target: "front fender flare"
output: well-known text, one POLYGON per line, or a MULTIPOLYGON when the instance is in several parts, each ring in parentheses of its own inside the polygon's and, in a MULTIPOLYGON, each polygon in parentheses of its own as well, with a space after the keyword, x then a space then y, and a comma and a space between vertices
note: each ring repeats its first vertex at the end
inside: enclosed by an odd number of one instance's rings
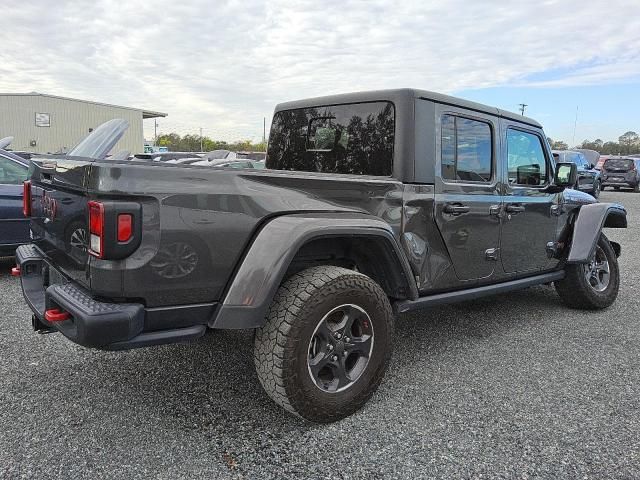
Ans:
POLYGON ((224 298, 209 326, 213 328, 222 328, 231 329, 260 327, 264 322, 267 311, 295 255, 304 244, 315 239, 334 236, 378 236, 390 244, 394 251, 409 289, 409 298, 417 298, 417 287, 412 275, 410 266, 389 225, 380 219, 362 214, 293 214, 278 217, 268 222, 255 237, 245 256, 241 261, 224 298))
POLYGON ((603 227, 620 228, 627 228, 626 210, 622 205, 610 203, 595 203, 581 206, 573 226, 573 232, 570 251, 566 263, 587 263, 594 253, 601 231, 603 227))

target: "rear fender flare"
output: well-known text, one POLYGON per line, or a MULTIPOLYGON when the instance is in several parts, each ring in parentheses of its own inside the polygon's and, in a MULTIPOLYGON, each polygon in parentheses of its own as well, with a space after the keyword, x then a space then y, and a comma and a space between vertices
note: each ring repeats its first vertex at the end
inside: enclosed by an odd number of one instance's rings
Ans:
MULTIPOLYGON (((603 227, 614 228, 626 228, 627 224, 626 211, 622 205, 609 203, 595 203, 593 204, 585 205, 581 207, 574 223, 570 250, 567 259, 567 263, 587 263, 592 256, 594 252, 603 227)), ((620 251, 619 245, 616 254, 619 255, 620 251)))
POLYGON ((388 224, 377 218, 361 214, 335 215, 313 215, 295 214, 278 217, 268 222, 258 233, 241 261, 224 298, 209 326, 213 328, 224 328, 231 329, 260 327, 263 323, 269 307, 293 259, 302 246, 313 240, 329 237, 351 237, 374 236, 384 240, 394 251, 408 291, 407 297, 414 299, 418 296, 417 287, 408 262, 388 224))

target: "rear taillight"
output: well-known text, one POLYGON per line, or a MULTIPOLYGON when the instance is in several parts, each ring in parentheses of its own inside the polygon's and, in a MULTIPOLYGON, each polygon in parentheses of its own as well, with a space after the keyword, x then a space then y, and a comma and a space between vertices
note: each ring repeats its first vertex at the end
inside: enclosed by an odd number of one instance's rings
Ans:
POLYGON ((23 213, 25 217, 31 217, 31 181, 24 181, 23 186, 23 213))
POLYGON ((132 214, 122 213, 124 214, 118 214, 117 219, 117 238, 118 242, 127 242, 131 239, 133 232, 133 218, 132 214))
POLYGON ((103 258, 104 254, 104 227, 105 223, 104 206, 102 203, 93 201, 88 202, 89 216, 89 247, 88 251, 90 254, 99 258, 103 258))

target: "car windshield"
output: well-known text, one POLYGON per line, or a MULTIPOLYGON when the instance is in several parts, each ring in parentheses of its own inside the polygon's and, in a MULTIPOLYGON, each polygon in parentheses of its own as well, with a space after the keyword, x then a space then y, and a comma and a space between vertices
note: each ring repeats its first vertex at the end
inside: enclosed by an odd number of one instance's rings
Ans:
POLYGON ((123 119, 112 119, 100 125, 77 145, 69 151, 68 155, 72 156, 96 159, 104 159, 123 135, 129 126, 129 123, 123 119))
POLYGON ((633 160, 627 159, 607 159, 603 167, 608 170, 630 170, 633 166, 633 160))

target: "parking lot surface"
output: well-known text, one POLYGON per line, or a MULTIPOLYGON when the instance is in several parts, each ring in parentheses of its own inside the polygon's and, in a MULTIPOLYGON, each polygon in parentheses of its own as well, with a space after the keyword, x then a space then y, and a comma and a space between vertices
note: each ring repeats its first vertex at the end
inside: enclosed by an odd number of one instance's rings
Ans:
POLYGON ((607 230, 608 237, 622 244, 620 295, 615 305, 602 312, 575 311, 564 307, 552 287, 538 287, 506 295, 427 310, 398 318, 395 354, 381 388, 364 409, 346 420, 330 425, 312 425, 283 412, 262 391, 252 366, 252 332, 215 330, 199 342, 115 353, 90 350, 74 345, 59 335, 37 335, 31 331, 29 311, 23 300, 18 279, 8 276, 11 260, 0 261, 0 306, 0 478, 238 478, 255 479, 284 478, 640 478, 640 374, 639 281, 640 195, 624 192, 604 192, 600 200, 622 202, 629 211, 629 230, 607 230))

